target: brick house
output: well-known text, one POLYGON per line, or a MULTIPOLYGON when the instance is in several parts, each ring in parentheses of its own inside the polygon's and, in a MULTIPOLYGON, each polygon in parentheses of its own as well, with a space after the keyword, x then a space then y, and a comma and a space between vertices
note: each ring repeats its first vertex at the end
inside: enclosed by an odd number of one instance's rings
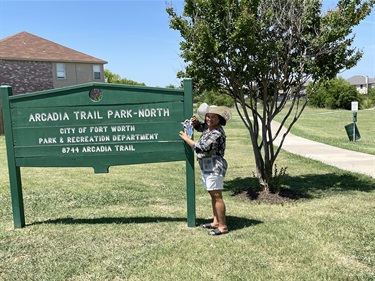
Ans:
MULTIPOLYGON (((51 89, 74 85, 91 82, 104 82, 104 66, 107 62, 103 60, 90 56, 45 39, 26 32, 21 32, 0 40, 0 85, 10 85, 14 95, 51 89)), ((0 135, 4 132, 0 99, 0 135)))
POLYGON ((12 86, 13 94, 20 94, 63 87, 68 86, 91 82, 104 82, 104 66, 107 62, 103 60, 90 56, 45 39, 26 32, 21 32, 0 40, 0 85, 8 85, 12 86))

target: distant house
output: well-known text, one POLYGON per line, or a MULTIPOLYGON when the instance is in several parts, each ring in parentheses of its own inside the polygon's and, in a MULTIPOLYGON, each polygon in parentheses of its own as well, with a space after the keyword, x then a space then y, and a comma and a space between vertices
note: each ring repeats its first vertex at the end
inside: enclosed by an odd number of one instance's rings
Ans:
POLYGON ((354 76, 346 80, 348 82, 352 85, 356 86, 357 91, 362 94, 367 94, 369 89, 373 87, 375 87, 375 78, 370 78, 366 76, 354 76))
POLYGON ((91 82, 104 82, 104 65, 108 62, 77 51, 45 39, 26 32, 21 32, 0 40, 0 85, 8 85, 12 86, 13 94, 20 94, 57 88, 91 82))

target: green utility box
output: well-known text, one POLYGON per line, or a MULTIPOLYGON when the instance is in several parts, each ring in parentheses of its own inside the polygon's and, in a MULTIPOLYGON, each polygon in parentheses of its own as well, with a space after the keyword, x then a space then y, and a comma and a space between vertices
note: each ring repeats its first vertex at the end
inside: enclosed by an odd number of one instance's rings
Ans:
POLYGON ((353 141, 353 128, 355 128, 355 140, 361 139, 359 138, 361 137, 358 129, 358 128, 355 123, 351 123, 351 124, 346 125, 345 128, 346 131, 350 141, 353 141))

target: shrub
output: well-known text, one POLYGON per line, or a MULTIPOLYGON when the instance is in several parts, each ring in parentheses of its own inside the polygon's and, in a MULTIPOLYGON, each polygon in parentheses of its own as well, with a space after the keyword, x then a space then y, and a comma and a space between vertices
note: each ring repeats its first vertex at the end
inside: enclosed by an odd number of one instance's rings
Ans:
POLYGON ((228 95, 223 94, 212 91, 205 91, 204 93, 199 96, 199 103, 203 103, 204 102, 210 105, 225 106, 232 107, 234 106, 234 102, 232 98, 228 95))
POLYGON ((375 106, 375 87, 368 89, 368 93, 362 96, 363 97, 360 106, 361 109, 366 109, 371 108, 375 106))
POLYGON ((368 93, 368 97, 372 100, 373 104, 375 104, 375 87, 373 87, 369 89, 368 93))
POLYGON ((356 90, 355 86, 352 85, 344 79, 340 77, 341 78, 333 79, 324 84, 320 86, 314 94, 311 93, 311 87, 307 87, 307 94, 309 98, 309 105, 313 107, 325 108, 336 109, 351 109, 351 101, 358 101, 360 105, 363 99, 361 94, 356 90))

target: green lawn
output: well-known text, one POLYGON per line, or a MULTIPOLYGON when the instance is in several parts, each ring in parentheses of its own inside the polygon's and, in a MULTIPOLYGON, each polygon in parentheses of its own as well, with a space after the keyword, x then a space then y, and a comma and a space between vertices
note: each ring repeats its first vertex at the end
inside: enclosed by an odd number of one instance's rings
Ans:
MULTIPOLYGON (((346 172, 309 159, 283 152, 278 159, 278 167, 288 166, 284 186, 302 193, 306 199, 277 205, 259 204, 231 195, 239 188, 257 186, 253 174, 255 167, 247 131, 236 117, 226 127, 228 142, 226 156, 229 163, 229 169, 225 183, 227 188, 224 194, 227 207, 229 234, 216 237, 207 236, 207 229, 186 227, 185 162, 179 162, 111 167, 109 174, 94 174, 91 168, 21 168, 27 227, 14 231, 10 196, 4 137, 0 136, 0 280, 203 280, 312 280, 375 280, 375 179, 362 175, 346 172)), ((196 187, 197 223, 209 221, 211 215, 210 198, 201 186, 199 171, 196 165, 196 187)), ((365 142, 366 137, 362 123, 366 115, 360 111, 358 115, 358 124, 362 137, 356 145, 365 142)), ((347 123, 344 119, 339 133, 325 133, 323 135, 338 134, 345 139, 346 134, 342 126, 347 123)), ((351 112, 343 112, 341 118, 351 121, 351 112)), ((321 115, 307 111, 307 120, 321 115)), ((311 129, 311 134, 317 130, 311 129)))
MULTIPOLYGON (((311 108, 307 107, 290 132, 298 136, 346 149, 375 155, 375 108, 358 111, 357 116, 357 122, 356 122, 361 138, 354 142, 350 141, 344 126, 353 123, 353 113, 349 110, 336 110, 311 108)), ((277 116, 276 120, 281 121, 280 116, 277 116)))

